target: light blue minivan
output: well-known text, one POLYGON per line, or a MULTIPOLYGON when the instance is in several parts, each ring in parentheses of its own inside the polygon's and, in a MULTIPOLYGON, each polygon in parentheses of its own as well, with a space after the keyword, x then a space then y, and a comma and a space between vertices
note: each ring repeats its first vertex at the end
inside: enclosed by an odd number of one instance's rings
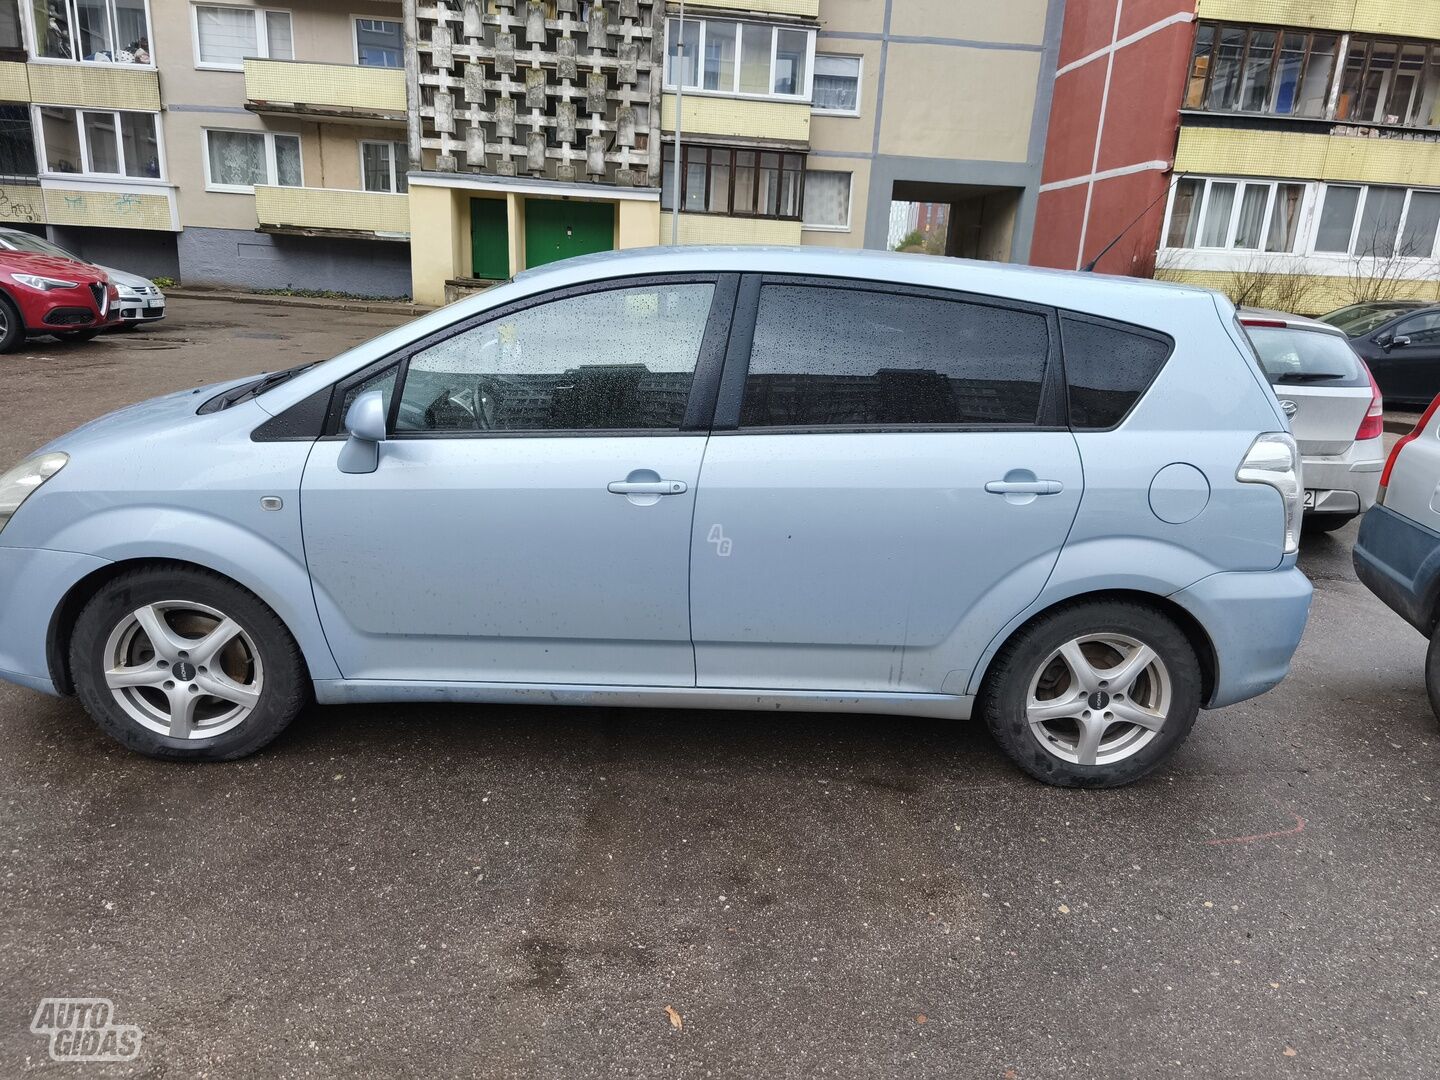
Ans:
POLYGON ((1283 679, 1307 619, 1311 585, 1295 566, 1303 487, 1288 425, 1228 302, 1204 290, 953 260, 826 251, 687 248, 586 257, 541 270, 393 330, 328 362, 156 399, 89 423, 45 447, 0 480, 0 677, 49 693, 76 693, 99 724, 132 750, 170 759, 235 759, 273 740, 311 696, 320 702, 437 701, 842 711, 965 719, 978 710, 1012 760, 1044 782, 1075 786, 1122 785, 1159 765, 1185 737, 1199 712, 1260 694, 1283 679))

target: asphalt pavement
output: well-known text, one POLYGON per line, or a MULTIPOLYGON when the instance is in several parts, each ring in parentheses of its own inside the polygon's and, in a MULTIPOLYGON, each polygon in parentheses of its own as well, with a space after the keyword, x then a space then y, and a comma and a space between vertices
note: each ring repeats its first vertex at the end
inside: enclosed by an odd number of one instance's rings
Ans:
MULTIPOLYGON (((1301 564, 1317 586, 1311 622, 1290 678, 1266 697, 1202 716, 1188 742, 1165 769, 1124 790, 1093 792, 1047 789, 1012 769, 979 725, 879 717, 481 706, 313 707, 260 756, 229 765, 165 765, 129 754, 100 733, 76 704, 0 684, 0 1076, 969 1077, 1419 1077, 1440 1074, 1440 729, 1423 693, 1424 640, 1367 593, 1349 566, 1355 527, 1305 541, 1301 564), (30 1023, 45 996, 110 998, 115 1020, 143 1030, 141 1055, 129 1066, 55 1064, 30 1023)), ((331 354, 396 322, 399 317, 180 300, 166 325, 77 347, 46 343, 0 361, 0 458, 5 466, 73 424, 140 397, 331 354)))

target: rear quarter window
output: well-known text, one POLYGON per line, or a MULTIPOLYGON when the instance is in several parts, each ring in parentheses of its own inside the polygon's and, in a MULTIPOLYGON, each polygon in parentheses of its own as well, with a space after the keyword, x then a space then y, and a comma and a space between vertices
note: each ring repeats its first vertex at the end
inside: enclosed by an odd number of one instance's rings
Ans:
POLYGON ((1274 385, 1312 385, 1328 387, 1361 387, 1369 385, 1369 379, 1358 357, 1346 339, 1332 333, 1289 327, 1269 327, 1246 325, 1244 329, 1254 348, 1267 379, 1274 385))
POLYGON ((1076 315, 1061 315, 1061 327, 1071 427, 1076 429, 1101 430, 1117 426, 1154 381, 1173 350, 1173 342, 1163 335, 1128 325, 1076 315))

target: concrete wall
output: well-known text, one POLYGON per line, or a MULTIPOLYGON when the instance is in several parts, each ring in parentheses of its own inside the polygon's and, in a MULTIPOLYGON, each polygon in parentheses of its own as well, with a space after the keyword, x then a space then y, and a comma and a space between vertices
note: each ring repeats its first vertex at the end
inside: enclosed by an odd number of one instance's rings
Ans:
POLYGON ((409 246, 401 242, 302 237, 258 233, 254 231, 188 227, 177 237, 180 278, 183 284, 256 289, 330 290, 370 297, 396 297, 411 295, 409 246))
POLYGON ((49 240, 88 261, 152 278, 159 277, 178 279, 180 274, 176 234, 126 230, 51 226, 48 230, 49 240))

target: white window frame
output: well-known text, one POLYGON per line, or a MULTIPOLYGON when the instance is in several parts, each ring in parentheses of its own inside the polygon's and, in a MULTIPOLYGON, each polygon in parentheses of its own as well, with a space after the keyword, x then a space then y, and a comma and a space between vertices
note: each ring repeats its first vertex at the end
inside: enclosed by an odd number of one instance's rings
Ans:
POLYGON ((855 186, 855 172, 842 169, 811 169, 807 160, 807 166, 804 171, 804 181, 805 189, 802 193, 802 231, 834 233, 850 233, 853 227, 853 213, 855 186), (843 225, 814 225, 803 223, 803 208, 808 202, 808 191, 812 174, 838 173, 849 176, 849 182, 845 221, 843 225))
POLYGON ((141 183, 166 184, 166 157, 163 128, 159 114, 143 110, 121 110, 89 108, 65 105, 49 105, 31 104, 31 119, 37 158, 37 174, 39 178, 63 180, 77 178, 114 180, 125 183, 141 183), (160 175, 156 177, 126 175, 125 170, 124 140, 120 138, 120 117, 124 112, 153 117, 160 175), (44 134, 42 109, 62 109, 71 114, 75 124, 82 169, 79 173, 53 172, 49 170, 48 155, 44 134), (115 125, 117 148, 117 157, 121 171, 117 173, 91 171, 88 142, 81 124, 80 113, 111 114, 115 125))
MULTIPOLYGON (((810 27, 713 16, 687 16, 684 22, 700 24, 696 61, 697 83, 703 84, 703 71, 707 29, 709 21, 757 25, 771 29, 769 86, 773 89, 765 94, 746 93, 739 90, 743 48, 743 30, 737 31, 735 72, 731 90, 706 90, 702 85, 684 87, 685 94, 690 95, 790 102, 810 102, 813 95, 814 62, 816 43, 816 30, 810 27), (805 85, 802 93, 791 95, 773 93, 778 49, 778 33, 783 29, 807 34, 805 85)), ((671 16, 666 19, 663 82, 665 91, 675 92, 680 87, 672 80, 671 45, 672 26, 678 30, 679 18, 671 16)))
POLYGON ((404 25, 401 19, 384 18, 371 15, 365 15, 351 14, 350 19, 350 27, 353 61, 356 66, 360 66, 360 53, 358 35, 360 21, 381 22, 390 22, 399 25, 401 29, 401 57, 402 63, 400 68, 388 68, 372 67, 371 70, 403 70, 403 59, 404 55, 403 42, 404 25))
POLYGON ((407 153, 404 142, 395 140, 371 139, 359 139, 357 149, 359 161, 361 190, 368 193, 385 194, 405 194, 398 190, 398 179, 406 174, 408 163, 402 165, 402 152, 407 153), (390 188, 379 191, 365 187, 365 146, 382 146, 390 148, 390 188))
MULTIPOLYGON (((150 0, 143 0, 148 34, 150 60, 146 63, 117 61, 113 60, 107 61, 38 56, 38 35, 34 22, 35 14, 33 0, 19 0, 22 11, 20 20, 22 36, 28 63, 41 64, 68 65, 78 64, 105 67, 136 68, 142 70, 156 70, 155 58, 154 23, 150 0)), ((114 28, 113 3, 110 7, 112 34, 114 28)), ((72 24, 71 41, 74 48, 75 34, 72 24)))
POLYGON ((1171 189, 1162 226, 1160 248, 1165 251, 1214 254, 1218 253, 1265 257, 1281 257, 1307 254, 1313 243, 1313 230, 1306 230, 1306 216, 1315 198, 1315 182, 1299 179, 1220 176, 1201 176, 1186 174, 1177 178, 1171 189), (1299 225, 1294 251, 1269 251, 1265 248, 1277 199, 1277 190, 1280 185, 1304 185, 1306 190, 1302 200, 1299 225), (1197 242, 1194 247, 1171 247, 1168 243, 1177 194, 1181 182, 1186 180, 1199 181, 1203 184, 1196 211, 1197 227, 1196 234, 1197 242), (1217 183, 1237 185, 1237 193, 1231 209, 1223 246, 1206 246, 1198 243, 1205 227, 1212 186, 1217 183), (1246 185, 1268 187, 1265 211, 1262 217, 1259 246, 1252 248, 1238 248, 1234 246, 1239 227, 1243 190, 1246 185))
POLYGON ((189 7, 192 44, 192 55, 195 69, 217 71, 243 71, 243 60, 251 58, 260 59, 269 59, 268 27, 264 24, 271 13, 286 15, 290 19, 292 47, 294 52, 294 22, 292 10, 269 7, 246 7, 234 4, 191 1, 189 7), (255 23, 257 53, 255 57, 244 57, 240 64, 233 65, 202 61, 198 25, 198 11, 199 7, 212 8, 222 8, 250 12, 255 23))
POLYGON ((817 115, 854 118, 862 116, 861 110, 864 80, 864 55, 837 53, 820 53, 812 50, 810 75, 812 110, 817 115), (856 61, 858 66, 856 73, 856 108, 852 110, 826 109, 813 105, 814 64, 823 56, 856 61))
POLYGON ((1413 264, 1423 264, 1432 261, 1440 251, 1440 234, 1434 239, 1429 253, 1417 255, 1405 255, 1397 252, 1392 256, 1370 256, 1356 250, 1361 226, 1372 187, 1401 188, 1405 193, 1401 216, 1398 220, 1395 241, 1398 248, 1409 218, 1413 197, 1417 193, 1440 193, 1440 188, 1414 187, 1398 184, 1376 184, 1337 181, 1321 183, 1317 204, 1316 228, 1311 238, 1307 253, 1320 258, 1359 259, 1394 259, 1413 264), (1323 210, 1324 200, 1331 188, 1358 188, 1360 192, 1346 252, 1317 251, 1314 246, 1318 239, 1319 213, 1323 210))
POLYGON ((262 137, 264 141, 266 172, 266 182, 262 186, 279 186, 275 147, 276 136, 296 139, 299 144, 299 152, 301 175, 299 185, 283 185, 287 187, 304 188, 303 136, 295 132, 276 132, 251 129, 240 129, 217 127, 204 127, 202 131, 202 159, 206 192, 254 195, 254 186, 216 183, 211 176, 209 141, 211 132, 239 134, 262 137))

